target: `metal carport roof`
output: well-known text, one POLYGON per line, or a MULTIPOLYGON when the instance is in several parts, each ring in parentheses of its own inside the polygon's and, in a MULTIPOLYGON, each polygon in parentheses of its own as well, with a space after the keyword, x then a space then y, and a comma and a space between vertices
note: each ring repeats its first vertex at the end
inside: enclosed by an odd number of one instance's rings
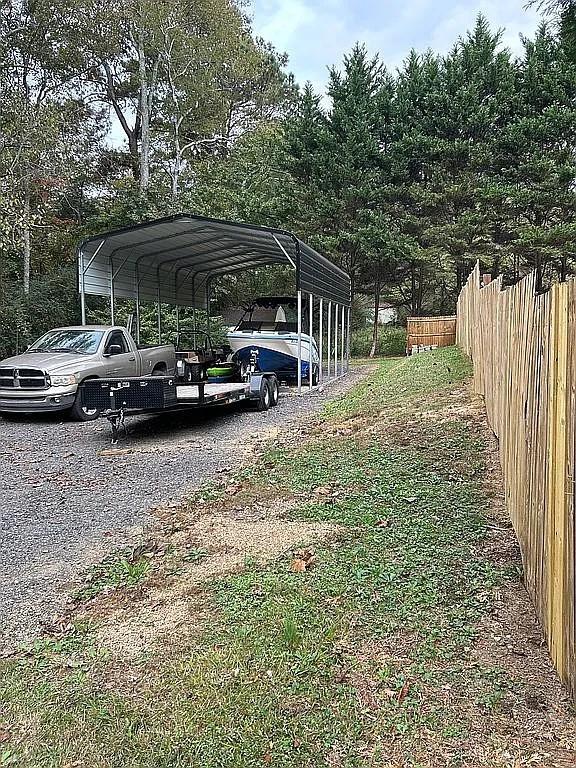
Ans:
POLYGON ((209 281, 216 276, 268 264, 290 264, 296 271, 296 289, 344 306, 350 306, 351 297, 350 278, 345 272, 289 232, 279 229, 221 220, 181 213, 176 215, 105 233, 87 239, 78 247, 79 287, 83 303, 85 294, 110 296, 111 304, 119 297, 193 307, 206 307, 209 281))

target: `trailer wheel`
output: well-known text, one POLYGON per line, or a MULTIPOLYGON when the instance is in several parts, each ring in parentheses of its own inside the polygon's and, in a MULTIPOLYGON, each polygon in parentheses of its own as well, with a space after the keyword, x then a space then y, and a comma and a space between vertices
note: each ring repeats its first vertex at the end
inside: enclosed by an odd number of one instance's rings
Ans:
POLYGON ((277 406, 279 401, 279 385, 278 380, 274 375, 268 379, 268 383, 270 391, 270 403, 271 407, 277 406))
POLYGON ((256 409, 259 411, 266 411, 270 408, 271 402, 271 395, 269 383, 266 379, 262 379, 258 401, 257 399, 256 404, 256 409))

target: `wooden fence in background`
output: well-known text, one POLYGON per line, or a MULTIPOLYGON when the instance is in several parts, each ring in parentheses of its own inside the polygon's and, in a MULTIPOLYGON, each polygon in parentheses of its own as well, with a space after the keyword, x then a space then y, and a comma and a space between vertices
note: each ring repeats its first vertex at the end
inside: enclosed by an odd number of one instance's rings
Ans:
POLYGON ((576 281, 555 285, 545 294, 535 295, 535 275, 530 275, 513 287, 502 289, 500 278, 481 288, 478 264, 460 294, 457 309, 457 344, 473 359, 475 390, 484 397, 489 422, 498 439, 507 505, 521 548, 526 583, 541 621, 552 659, 560 676, 576 700, 575 593, 575 520, 576 318, 576 281))
POLYGON ((445 316, 441 317, 407 317, 407 350, 409 354, 412 347, 421 346, 439 346, 438 347, 454 345, 456 341, 456 316, 445 316))

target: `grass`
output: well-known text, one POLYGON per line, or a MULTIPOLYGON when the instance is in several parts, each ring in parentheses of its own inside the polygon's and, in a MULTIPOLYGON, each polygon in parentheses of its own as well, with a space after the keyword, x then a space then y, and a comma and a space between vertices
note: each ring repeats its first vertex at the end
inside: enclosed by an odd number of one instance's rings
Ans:
POLYGON ((75 594, 75 598, 80 601, 90 599, 104 592, 124 587, 130 588, 135 586, 147 576, 151 569, 150 561, 144 557, 135 556, 131 551, 113 552, 104 558, 101 562, 89 569, 84 584, 75 594))
MULTIPOLYGON (((263 567, 249 562, 243 571, 206 586, 214 617, 198 638, 176 642, 132 663, 129 676, 116 674, 88 627, 60 644, 50 641, 2 664, 0 682, 1 720, 0 764, 48 768, 80 766, 115 768, 255 768, 268 765, 296 768, 323 766, 337 768, 434 765, 423 754, 431 755, 437 744, 454 757, 437 765, 470 766, 454 747, 467 741, 476 719, 496 710, 513 685, 503 671, 469 661, 479 620, 489 612, 493 592, 509 579, 507 569, 480 555, 486 528, 486 495, 481 483, 484 456, 482 440, 467 420, 421 421, 422 408, 440 409, 456 385, 469 375, 469 365, 455 349, 446 349, 404 360, 382 361, 373 375, 348 395, 326 406, 322 425, 298 448, 276 448, 239 475, 257 499, 269 485, 300 500, 289 513, 300 520, 330 521, 342 526, 340 540, 316 550, 317 566, 307 573, 291 573, 289 556, 263 567), (330 489, 329 496, 314 493, 318 486, 330 489)), ((116 561, 90 583, 93 589, 140 580, 146 573, 127 571, 124 561, 116 561)), ((206 554, 199 550, 188 557, 201 561, 206 554)))

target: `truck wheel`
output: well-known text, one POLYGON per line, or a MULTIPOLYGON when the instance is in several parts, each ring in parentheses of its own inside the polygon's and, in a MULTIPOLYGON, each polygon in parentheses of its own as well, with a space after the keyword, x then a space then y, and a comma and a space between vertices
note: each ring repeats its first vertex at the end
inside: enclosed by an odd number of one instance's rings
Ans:
POLYGON ((71 420, 83 422, 95 420, 98 417, 99 413, 97 409, 87 409, 82 406, 81 399, 81 394, 80 389, 77 392, 74 403, 70 411, 71 420))
POLYGON ((259 411, 266 411, 270 408, 271 402, 271 394, 269 384, 267 380, 263 379, 261 383, 260 390, 259 398, 256 402, 256 409, 259 411))
POLYGON ((270 393, 270 403, 271 407, 277 406, 279 401, 279 385, 278 380, 275 376, 268 378, 268 382, 270 393))

